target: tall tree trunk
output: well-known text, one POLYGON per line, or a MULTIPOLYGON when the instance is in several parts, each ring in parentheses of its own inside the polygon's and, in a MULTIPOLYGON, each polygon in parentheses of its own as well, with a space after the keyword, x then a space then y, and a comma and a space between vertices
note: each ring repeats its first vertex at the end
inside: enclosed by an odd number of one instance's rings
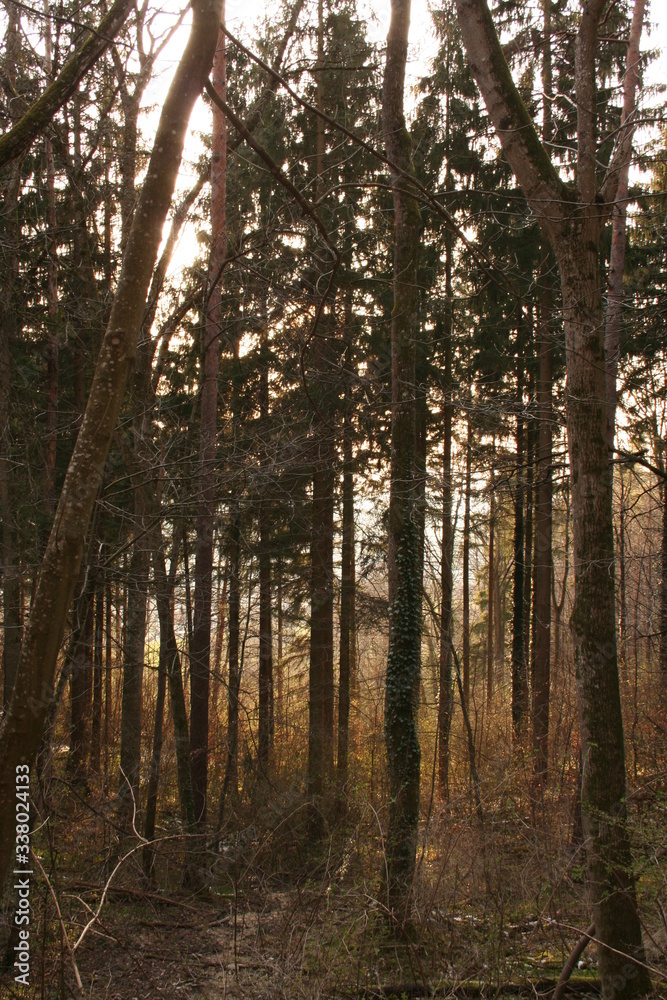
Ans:
MULTIPOLYGON (((2 209, 3 235, 2 285, 0 292, 0 514, 2 518, 3 651, 3 702, 6 707, 9 703, 14 686, 21 647, 20 580, 16 538, 12 483, 11 434, 9 417, 11 354, 19 333, 18 270, 18 199, 21 180, 19 161, 11 163, 2 209)), ((18 15, 13 15, 14 8, 10 8, 10 19, 7 35, 7 47, 18 46, 18 15)), ((12 59, 8 59, 9 79, 12 79, 12 59)))
POLYGON ((232 509, 228 550, 229 572, 229 602, 228 607, 229 619, 228 634, 229 638, 228 657, 229 668, 227 738, 227 757, 226 770, 219 811, 219 817, 223 814, 225 798, 229 789, 235 802, 238 792, 237 765, 238 742, 240 675, 240 546, 241 537, 240 514, 237 504, 233 504, 232 509))
POLYGON ((272 618, 271 523, 272 519, 270 438, 268 425, 270 401, 269 390, 269 377, 271 356, 269 348, 265 298, 259 305, 259 317, 261 325, 259 395, 260 415, 265 437, 260 446, 260 495, 258 499, 259 543, 259 685, 258 755, 261 774, 268 776, 273 745, 274 731, 273 651, 272 618))
MULTIPOLYGON (((195 586, 192 643, 190 654, 191 721, 190 738, 192 761, 192 779, 196 820, 202 828, 206 826, 207 804, 208 743, 213 534, 216 501, 215 492, 216 433, 220 344, 221 271, 226 251, 226 123, 223 113, 214 105, 211 174, 211 246, 206 317, 203 327, 202 374, 198 484, 198 505, 195 559, 195 586)), ((226 95, 226 70, 225 37, 222 28, 219 32, 212 74, 213 85, 224 99, 226 95)), ((224 3, 221 17, 224 23, 224 3)))
POLYGON ((101 758, 103 666, 104 632, 104 597, 105 587, 103 575, 98 561, 96 568, 94 640, 93 647, 93 694, 90 763, 91 770, 99 775, 101 758))
MULTIPOLYGON (((310 549, 311 565, 310 600, 311 605, 309 679, 308 794, 312 800, 311 827, 318 834, 322 829, 321 799, 326 792, 333 776, 334 748, 334 678, 333 629, 334 581, 333 560, 335 463, 335 452, 331 429, 325 416, 329 411, 331 390, 327 388, 329 353, 328 338, 321 334, 315 343, 313 365, 316 375, 318 405, 312 442, 313 468, 312 516, 310 549)), ((316 191, 318 200, 324 195, 325 139, 323 118, 318 115, 316 122, 316 191)), ((324 35, 323 0, 318 0, 318 68, 324 68, 324 35)), ((316 97, 318 111, 323 112, 324 87, 323 72, 317 72, 316 97)), ((331 315, 322 315, 322 321, 327 327, 331 320, 331 315)))
POLYGON ((352 646, 354 639, 352 627, 355 601, 354 564, 355 533, 354 526, 354 484, 351 415, 350 410, 349 387, 346 396, 346 408, 343 427, 343 460, 341 574, 339 676, 339 700, 337 766, 339 782, 342 789, 347 781, 348 773, 352 646))
POLYGON ((390 167, 394 209, 394 303, 391 326, 392 388, 391 429, 391 472, 388 553, 388 576, 390 628, 385 700, 385 737, 390 787, 389 825, 387 835, 387 889, 389 910, 401 927, 409 915, 409 903, 415 867, 419 800, 420 757, 415 696, 419 682, 422 616, 418 534, 415 515, 416 491, 414 454, 416 427, 415 400, 415 348, 418 331, 419 292, 417 275, 421 219, 417 201, 407 189, 404 177, 413 175, 410 138, 405 123, 403 104, 411 0, 392 0, 383 90, 383 130, 390 167))
POLYGON ((439 656, 438 710, 438 784, 441 795, 445 801, 449 801, 449 773, 450 739, 453 703, 452 640, 453 557, 454 531, 452 520, 452 347, 452 314, 453 304, 451 250, 451 235, 448 228, 445 237, 445 308, 443 336, 444 340, 443 464, 442 483, 443 496, 442 501, 441 590, 441 610, 439 656))
POLYGON ((463 578, 462 617, 463 687, 464 699, 467 708, 470 703, 470 544, 471 522, 471 477, 472 455, 472 432, 470 416, 468 412, 467 421, 465 471, 464 496, 464 517, 462 567, 463 578))
POLYGON ((341 570, 339 678, 337 769, 340 789, 345 787, 348 776, 349 755, 351 683, 354 637, 355 582, 354 575, 355 545, 355 511, 352 404, 353 345, 352 318, 352 288, 346 289, 344 326, 345 346, 345 390, 342 445, 343 453, 341 570))
MULTIPOLYGON (((177 779, 182 820, 188 833, 193 833, 196 825, 191 773, 190 746, 181 661, 174 626, 171 599, 179 548, 177 535, 172 548, 172 556, 169 577, 166 572, 162 534, 159 523, 155 531, 153 553, 153 568, 160 633, 160 661, 164 656, 164 665, 168 687, 174 731, 177 767, 177 779)), ((191 846, 186 846, 186 879, 189 868, 188 860, 192 852, 191 846)))
MULTIPOLYGON (((18 268, 19 220, 18 214, 19 196, 21 186, 21 161, 17 159, 3 167, 0 179, 4 191, 0 214, 0 221, 2 228, 0 290, 0 517, 2 521, 1 558, 3 597, 3 707, 7 708, 13 691, 21 647, 20 586, 15 531, 15 517, 11 486, 12 478, 10 411, 10 375, 12 367, 12 351, 19 337, 21 312, 19 303, 18 268)), ((14 4, 6 8, 7 24, 5 36, 5 55, 2 69, 8 84, 16 96, 10 97, 8 109, 13 118, 21 114, 21 99, 15 90, 17 69, 21 56, 20 12, 14 4)))
MULTIPOLYGON (((535 474, 535 438, 536 434, 534 420, 529 418, 526 429, 526 442, 525 531, 524 579, 524 659, 527 677, 531 654, 531 615, 533 595, 532 583, 534 538, 533 521, 535 494, 534 484, 535 474)), ((533 377, 529 381, 528 392, 529 406, 533 402, 533 377)))
MULTIPOLYGON (((313 799, 319 799, 327 792, 327 785, 333 774, 333 709, 334 693, 333 670, 333 535, 334 513, 334 453, 330 429, 326 427, 318 427, 313 480, 310 595, 311 600, 309 690, 310 721, 309 726, 308 793, 313 799)), ((317 808, 313 817, 321 816, 317 808)))
POLYGON ((155 861, 155 853, 149 842, 154 839, 163 739, 163 725, 167 678, 167 667, 169 655, 168 631, 161 628, 153 738, 151 760, 147 787, 144 829, 144 837, 149 843, 143 848, 142 861, 144 873, 147 878, 152 879, 155 861))
POLYGON ((626 819, 625 754, 616 647, 614 579, 608 568, 614 564, 612 503, 608 453, 604 331, 599 258, 602 223, 616 198, 619 170, 630 151, 631 129, 623 127, 601 185, 598 181, 596 66, 599 28, 606 0, 589 0, 581 12, 575 44, 575 96, 577 111, 577 158, 575 191, 564 184, 536 130, 510 75, 486 0, 456 0, 460 26, 471 65, 505 154, 558 260, 562 289, 567 371, 567 427, 573 502, 575 595, 571 625, 577 681, 583 751, 582 816, 587 851, 589 892, 599 946, 598 953, 603 992, 622 1000, 648 993, 652 988, 645 965, 626 819))
POLYGON ((662 497, 661 563, 660 617, 660 640, 659 651, 660 673, 660 689, 663 700, 667 705, 667 478, 662 483, 661 493, 662 497))
MULTIPOLYGON (((58 314, 56 220, 55 167, 52 140, 47 134, 44 139, 46 172, 47 206, 46 246, 47 252, 47 385, 45 403, 46 418, 45 423, 45 498, 47 507, 51 516, 55 508, 56 490, 55 474, 56 468, 58 406, 58 332, 57 328, 58 314)), ((48 0, 45 0, 45 30, 44 35, 46 78, 52 83, 52 39, 48 0)))
POLYGON ((105 647, 105 662, 104 685, 105 694, 104 701, 104 733, 103 737, 104 755, 104 783, 105 793, 108 793, 108 779, 112 714, 112 682, 113 678, 112 671, 113 662, 112 647, 112 595, 111 584, 107 581, 105 594, 106 616, 105 647))
POLYGON ((524 584, 525 528, 524 512, 525 500, 525 434, 523 388, 523 372, 525 361, 521 331, 519 329, 517 351, 517 405, 516 428, 516 462, 517 476, 515 494, 513 608, 512 643, 512 720, 515 741, 521 740, 528 698, 525 652, 524 619, 524 584))
POLYGON ((492 705, 494 690, 494 626, 495 590, 495 494, 494 473, 492 467, 490 482, 489 532, 487 586, 488 592, 487 615, 486 687, 487 707, 492 705))
POLYGON ((552 318, 553 307, 548 271, 550 257, 545 255, 542 277, 542 290, 538 313, 538 327, 539 372, 537 386, 537 413, 538 435, 535 469, 534 497, 533 609, 531 662, 533 743, 535 755, 535 774, 539 781, 545 780, 548 766, 551 638, 552 536, 552 389, 551 358, 553 337, 552 318))
MULTIPOLYGON (((164 102, 153 149, 123 263, 84 418, 68 468, 55 517, 55 523, 47 545, 25 635, 11 702, 0 726, 0 799, 10 801, 18 763, 32 761, 39 748, 53 689, 53 677, 68 609, 78 574, 89 520, 98 490, 139 335, 146 296, 176 179, 190 113, 212 64, 220 16, 220 0, 193 0, 193 18, 189 38, 164 102)), ((12 820, 7 809, 0 812, 0 884, 4 884, 13 850, 12 820)))
POLYGON ((85 782, 90 746, 90 716, 92 689, 92 658, 94 607, 94 586, 82 579, 81 591, 76 604, 76 620, 74 626, 76 640, 73 645, 70 670, 71 708, 70 731, 70 744, 67 763, 67 773, 74 782, 85 782))

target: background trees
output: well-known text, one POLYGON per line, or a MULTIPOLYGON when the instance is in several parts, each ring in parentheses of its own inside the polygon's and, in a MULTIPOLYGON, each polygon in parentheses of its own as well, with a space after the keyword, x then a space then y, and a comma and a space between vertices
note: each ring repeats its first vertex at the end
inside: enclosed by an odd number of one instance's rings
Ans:
MULTIPOLYGON (((619 100, 630 11, 599 7, 600 29, 571 5, 544 3, 540 11, 494 10, 504 47, 494 42, 490 16, 476 4, 497 74, 480 100, 451 7, 435 13, 438 53, 413 94, 405 87, 408 7, 397 3, 387 51, 372 43, 360 9, 323 2, 287 5, 249 42, 221 32, 207 100, 216 125, 184 168, 170 209, 186 115, 208 76, 220 12, 204 4, 191 30, 203 47, 169 90, 150 163, 151 125, 141 108, 179 18, 144 4, 133 10, 76 92, 52 108, 49 128, 3 166, 0 501, 2 508, 3 775, 41 746, 33 797, 44 818, 53 813, 53 871, 63 842, 86 828, 79 807, 98 818, 94 837, 109 870, 139 830, 148 891, 246 890, 252 877, 291 883, 301 873, 364 891, 401 926, 409 915, 432 955, 452 951, 452 977, 478 974, 490 956, 472 930, 457 938, 458 916, 473 915, 502 943, 508 914, 521 943, 496 948, 492 963, 509 979, 533 945, 516 930, 526 911, 545 917, 543 945, 561 958, 569 929, 596 921, 597 937, 621 952, 620 964, 597 955, 603 979, 623 975, 626 995, 649 988, 644 973, 622 971, 641 951, 631 879, 639 878, 643 921, 659 944, 665 880, 660 827, 664 778, 665 597, 663 275, 664 141, 643 149, 644 179, 631 176, 625 297, 619 349, 619 436, 609 476, 601 334, 609 239, 596 193, 600 171, 615 176, 614 136, 629 155, 619 100), (591 851, 592 905, 577 883, 582 816, 591 851), (601 677, 611 701, 604 709, 596 685, 601 677), (584 291, 590 323, 579 329, 584 291), (564 627, 574 609, 575 643, 564 627)), ((79 15, 64 5, 50 21, 5 4, 2 119, 10 126, 82 43, 79 15)), ((141 892, 128 858, 114 878, 141 892)))

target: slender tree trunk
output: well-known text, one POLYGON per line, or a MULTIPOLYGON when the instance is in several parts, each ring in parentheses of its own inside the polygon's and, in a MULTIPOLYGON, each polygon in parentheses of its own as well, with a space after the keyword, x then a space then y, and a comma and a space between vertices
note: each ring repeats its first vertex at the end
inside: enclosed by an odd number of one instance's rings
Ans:
POLYGON ((274 734, 273 646, 272 627, 271 522, 272 518, 270 475, 271 458, 269 452, 268 424, 269 414, 269 376, 270 358, 265 303, 262 303, 261 316, 263 325, 260 364, 260 415, 267 437, 260 454, 261 492, 258 502, 259 538, 259 711, 258 752, 260 771, 265 777, 269 773, 274 734))
MULTIPOLYGON (((151 275, 174 188, 191 110, 212 64, 220 15, 220 0, 194 0, 191 33, 166 96, 145 181, 135 215, 85 415, 64 482, 53 529, 47 545, 25 635, 13 695, 0 727, 0 800, 10 801, 18 763, 32 761, 39 747, 52 694, 54 673, 68 609, 78 574, 88 525, 120 408, 124 388, 134 356, 151 275)), ((0 884, 4 884, 14 845, 10 812, 3 809, 0 813, 0 884)))
POLYGON ((343 439, 343 502, 340 632, 338 745, 337 766, 340 786, 344 786, 347 780, 348 771, 352 648, 354 640, 352 625, 355 598, 354 577, 354 550, 355 542, 354 519, 354 484, 350 416, 348 411, 344 418, 343 439))
POLYGON ((467 423, 464 498, 464 520, 462 561, 463 565, 463 577, 462 584, 463 592, 462 623, 463 679, 463 689, 466 707, 470 705, 470 542, 471 520, 471 477, 472 455, 472 432, 470 414, 468 414, 467 423))
MULTIPOLYGON (((327 386, 330 349, 327 337, 321 334, 314 346, 313 368, 316 373, 318 404, 312 443, 313 469, 312 515, 310 553, 311 561, 310 598, 311 605, 309 679, 308 795, 314 801, 311 816, 311 831, 317 835, 323 830, 322 798, 328 790, 333 774, 334 752, 334 690, 333 617, 334 595, 333 547, 334 527, 335 452, 331 429, 325 416, 331 409, 330 402, 331 390, 327 386)), ((323 118, 316 118, 316 190, 318 199, 324 195, 325 140, 323 118)), ((324 67, 324 37, 323 0, 318 0, 318 67, 324 67)), ((323 72, 317 72, 316 97, 318 110, 323 111, 324 87, 323 72)), ((325 329, 331 321, 331 314, 321 317, 325 329)))
MULTIPOLYGON (((2 209, 3 236, 2 285, 0 292, 0 513, 2 517, 3 648, 2 658, 4 683, 3 700, 5 707, 9 704, 15 681, 21 649, 20 578, 16 540, 14 506, 13 502, 10 415, 10 380, 12 348, 17 341, 20 327, 18 293, 18 198, 21 179, 19 161, 11 163, 2 209)), ((14 16, 10 7, 10 22, 7 33, 7 47, 18 46, 18 15, 14 16)))
POLYGON ((489 531, 487 584, 488 594, 487 617, 487 644, 486 685, 487 707, 492 705, 494 690, 494 636, 495 576, 495 496, 494 473, 492 467, 490 485, 489 531))
MULTIPOLYGON (((161 629, 154 725, 152 752, 146 796, 144 835, 145 841, 154 840, 163 738, 163 725, 167 678, 167 666, 169 655, 168 630, 161 629)), ((144 875, 151 880, 155 862, 155 852, 148 843, 144 848, 142 858, 144 875)))
MULTIPOLYGON (((420 757, 415 696, 419 683, 422 616, 418 534, 415 515, 416 491, 414 453, 416 428, 415 345, 418 332, 419 289, 417 279, 421 218, 416 198, 405 190, 404 178, 392 166, 390 170, 394 207, 394 304, 391 327, 392 385, 390 506, 389 515, 388 566, 390 629, 385 701, 385 739, 391 795, 386 850, 388 907, 401 927, 409 916, 409 905, 415 866, 419 800, 420 757)), ((392 0, 383 91, 383 128, 388 158, 406 174, 413 174, 410 139, 405 122, 403 104, 411 0, 392 0)))
POLYGON ((345 367, 345 394, 343 424, 343 465, 341 569, 340 625, 338 730, 337 767, 339 786, 344 789, 348 777, 352 647, 354 642, 353 627, 355 597, 354 574, 354 551, 355 547, 353 445, 351 382, 353 345, 351 332, 352 316, 351 287, 346 294, 345 307, 345 336, 346 344, 345 367))
MULTIPOLYGON (((531 417, 528 422, 526 430, 526 443, 525 532, 524 578, 524 661, 526 665, 526 678, 531 660, 531 645, 532 631, 531 626, 533 591, 532 587, 534 536, 533 521, 535 494, 534 482, 535 476, 535 426, 534 421, 531 417)), ((532 403, 533 390, 531 377, 529 384, 529 399, 532 403)))
MULTIPOLYGON (((135 485, 135 529, 138 535, 135 539, 129 573, 125 644, 124 645, 120 747, 120 767, 121 771, 118 794, 118 809, 121 822, 125 823, 131 818, 133 810, 139 808, 139 797, 141 773, 141 747, 143 704, 143 683, 149 574, 149 556, 146 536, 144 532, 145 512, 144 483, 137 481, 135 485)), ((140 453, 143 443, 135 436, 135 453, 141 462, 140 453)), ((142 413, 134 423, 144 424, 142 413)), ((136 475, 138 480, 145 474, 143 469, 136 475)), ((135 432, 140 436, 145 432, 143 428, 135 432)))
POLYGON ((309 694, 310 716, 309 726, 308 793, 313 799, 321 799, 333 774, 333 563, 334 477, 333 465, 334 455, 329 428, 319 428, 313 480, 311 555, 311 604, 309 694))
POLYGON ((70 672, 71 704, 70 735, 70 744, 66 771, 73 781, 85 782, 90 746, 90 730, 89 726, 92 690, 92 651, 94 611, 94 588, 82 582, 82 589, 77 605, 77 620, 74 627, 77 638, 73 648, 70 672))
MULTIPOLYGON (((45 403, 46 418, 45 423, 45 499, 50 515, 55 510, 56 490, 55 474, 56 468, 58 405, 58 333, 57 329, 58 313, 56 218, 55 169, 52 140, 47 134, 44 140, 46 172, 47 202, 47 226, 46 230, 47 268, 47 385, 45 403)), ((44 6, 46 15, 44 36, 45 52, 45 67, 47 78, 52 83, 52 42, 48 0, 45 0, 44 6)))
POLYGON ((92 773, 99 774, 101 757, 102 714, 103 664, 104 634, 104 599, 105 585, 99 564, 96 568, 95 606, 95 623, 93 653, 93 697, 91 739, 90 765, 92 773))
POLYGON ((659 651, 661 696, 667 705, 667 478, 662 485, 662 521, 661 544, 661 579, 660 602, 660 640, 659 651))
POLYGON ((235 802, 238 794, 237 761, 239 714, 240 669, 240 541, 241 537, 240 520, 240 513, 237 506, 233 505, 230 529, 228 558, 229 562, 229 649, 228 653, 229 671, 227 735, 227 759, 226 770, 219 814, 222 814, 224 808, 223 801, 229 788, 235 802))
POLYGON ((441 612, 439 654, 438 713, 438 784, 441 795, 445 801, 449 801, 449 763, 454 684, 451 653, 452 637, 453 558, 454 536, 452 517, 452 311, 453 305, 451 251, 451 237, 448 229, 445 239, 445 297, 444 338, 443 466, 442 485, 443 494, 442 509, 441 586, 441 612))
POLYGON ((112 700, 112 667, 113 663, 112 646, 112 597, 111 584, 107 582, 105 590, 106 618, 105 644, 104 701, 104 728, 103 735, 104 757, 104 780, 105 794, 108 790, 108 779, 112 713, 113 709, 112 700))
MULTIPOLYGON (((207 803, 208 741, 213 533, 215 510, 215 469, 219 358, 220 354, 220 314, 221 292, 220 273, 226 250, 226 126, 224 114, 214 105, 211 175, 211 210, 212 238, 206 320, 203 326, 203 354, 200 417, 197 532, 195 556, 195 590, 192 644, 190 651, 191 720, 190 741, 192 760, 192 778, 196 820, 202 828, 206 825, 207 803)), ((212 73, 212 84, 224 99, 226 92, 225 34, 220 29, 212 73)))
POLYGON ((516 460, 517 476, 515 494, 513 609, 512 646, 512 719, 515 741, 521 740, 527 705, 528 693, 525 654, 524 617, 524 585, 525 533, 524 509, 525 505, 525 426, 523 414, 524 403, 523 396, 523 371, 525 362, 522 338, 519 331, 519 339, 517 355, 517 406, 516 429, 516 460))
POLYGON ((548 767, 551 639, 552 535, 552 386, 551 359, 553 335, 552 322, 552 299, 548 273, 549 258, 546 254, 543 268, 541 300, 538 313, 539 373, 537 387, 537 412, 538 438, 535 468, 536 472, 534 516, 533 609, 531 663, 533 742, 535 757, 535 773, 540 782, 545 779, 548 767))

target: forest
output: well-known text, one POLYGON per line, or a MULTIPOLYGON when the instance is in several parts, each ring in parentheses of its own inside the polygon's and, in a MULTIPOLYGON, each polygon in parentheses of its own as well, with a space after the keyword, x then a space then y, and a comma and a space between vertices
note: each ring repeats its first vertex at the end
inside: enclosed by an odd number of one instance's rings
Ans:
POLYGON ((438 0, 418 24, 409 0, 282 0, 226 18, 225 0, 3 1, 0 5, 0 998, 261 999, 667 997, 667 123, 662 86, 644 82, 655 59, 648 0, 438 0), (430 38, 433 55, 419 56, 415 37, 430 38))

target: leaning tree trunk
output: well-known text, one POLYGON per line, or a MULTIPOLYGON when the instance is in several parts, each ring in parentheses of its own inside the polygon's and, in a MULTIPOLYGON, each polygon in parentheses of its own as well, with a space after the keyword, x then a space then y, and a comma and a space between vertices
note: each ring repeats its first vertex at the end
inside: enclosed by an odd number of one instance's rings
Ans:
MULTIPOLYGON (((68 609, 78 574, 88 525, 121 405, 124 387, 135 353, 148 287, 175 185, 191 110, 201 91, 212 63, 221 11, 221 0, 193 0, 193 17, 190 36, 166 96, 142 192, 140 196, 84 418, 65 479, 49 541, 47 545, 22 648, 14 692, 0 728, 0 800, 11 801, 17 764, 32 762, 39 747, 52 694, 54 673, 68 609)), ((5 809, 0 812, 0 884, 4 884, 14 844, 11 812, 5 809)))
POLYGON ((391 472, 388 553, 388 573, 390 628, 385 700, 385 738, 390 786, 389 819, 386 866, 388 909, 401 927, 407 918, 415 869, 419 801, 420 749, 417 728, 415 694, 418 690, 422 622, 418 532, 416 523, 415 428, 415 345, 418 332, 419 292, 417 278, 421 220, 418 204, 405 178, 414 175, 410 139, 405 122, 403 104, 411 0, 392 0, 383 90, 383 128, 390 169, 394 209, 394 303, 391 326, 392 390, 391 429, 391 472))

